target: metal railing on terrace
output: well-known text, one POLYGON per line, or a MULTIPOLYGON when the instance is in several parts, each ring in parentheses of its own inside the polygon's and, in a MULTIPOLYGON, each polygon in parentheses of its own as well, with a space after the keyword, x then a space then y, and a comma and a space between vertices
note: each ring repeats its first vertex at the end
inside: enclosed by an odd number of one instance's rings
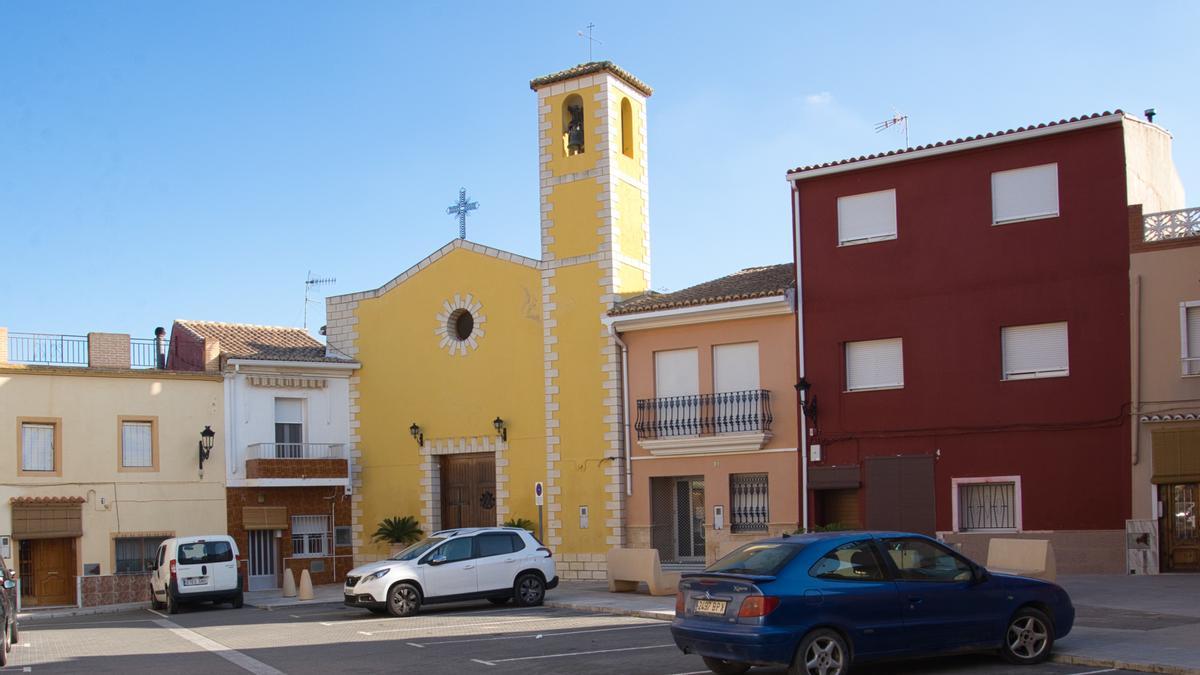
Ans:
MULTIPOLYGON (((70 335, 9 332, 8 337, 8 362, 18 364, 70 366, 87 367, 89 363, 88 337, 84 335, 70 335)), ((157 352, 158 347, 155 339, 130 338, 130 366, 135 369, 152 369, 166 366, 158 363, 157 352)), ((163 354, 169 353, 169 340, 162 339, 163 354)))
POLYGON ((1200 206, 1184 209, 1147 214, 1143 214, 1143 241, 1148 242, 1154 242, 1195 237, 1200 236, 1200 206))
POLYGON ((735 433, 767 432, 773 419, 770 406, 770 392, 766 390, 743 391, 668 397, 638 400, 635 427, 639 440, 735 433))
POLYGON ((255 443, 247 446, 246 459, 347 459, 345 444, 337 443, 255 443))

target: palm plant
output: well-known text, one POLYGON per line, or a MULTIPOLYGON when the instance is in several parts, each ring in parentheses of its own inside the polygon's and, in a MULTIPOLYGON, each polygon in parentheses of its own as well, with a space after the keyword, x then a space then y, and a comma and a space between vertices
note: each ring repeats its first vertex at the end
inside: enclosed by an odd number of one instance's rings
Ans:
POLYGON ((410 544, 420 540, 425 532, 418 526, 418 522, 412 515, 403 517, 392 517, 386 518, 380 522, 373 536, 373 541, 382 541, 397 544, 410 544))
POLYGON ((530 520, 522 518, 514 518, 504 522, 504 526, 524 529, 534 533, 536 525, 530 520))

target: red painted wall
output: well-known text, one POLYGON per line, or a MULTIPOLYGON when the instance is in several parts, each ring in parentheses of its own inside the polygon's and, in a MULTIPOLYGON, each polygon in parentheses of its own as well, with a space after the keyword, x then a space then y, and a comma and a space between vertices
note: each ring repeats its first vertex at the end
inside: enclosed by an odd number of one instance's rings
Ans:
POLYGON ((1123 142, 1120 123, 1034 139, 798 181, 806 376, 819 403, 818 438, 826 452, 821 465, 857 464, 866 456, 941 452, 936 467, 937 530, 951 530, 951 477, 1021 474, 1024 529, 1123 529, 1130 502, 1128 234, 1123 142), (1068 321, 1070 376, 1062 378, 1002 381, 1001 326, 1068 321), (1058 162, 1060 217, 991 226, 991 172, 1058 162), (903 337, 905 387, 898 390, 845 393, 844 341, 903 337), (848 247, 837 246, 837 197, 893 188, 897 191, 897 239, 848 247))

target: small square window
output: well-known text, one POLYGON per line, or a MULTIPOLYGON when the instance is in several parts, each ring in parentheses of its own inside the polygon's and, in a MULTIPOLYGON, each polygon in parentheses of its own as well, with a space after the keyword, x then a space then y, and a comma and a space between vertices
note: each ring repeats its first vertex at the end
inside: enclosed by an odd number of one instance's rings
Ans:
POLYGON ((120 470, 153 470, 157 468, 157 431, 155 418, 144 418, 120 417, 120 470))
POLYGON ((975 478, 953 479, 955 514, 955 530, 960 532, 981 531, 1017 531, 1021 528, 1020 517, 1020 500, 1019 477, 1000 477, 998 478, 975 478))
POLYGON ((896 191, 893 189, 869 193, 841 197, 837 200, 839 246, 853 245, 897 238, 896 191))
POLYGON ((352 532, 352 528, 349 526, 336 526, 334 534, 335 538, 335 546, 340 547, 349 547, 353 545, 352 532))
POLYGON ((1002 327, 1003 380, 1057 377, 1063 377, 1069 374, 1068 328, 1066 322, 1020 326, 1002 327))
POLYGON ((1059 216, 1058 172, 1056 163, 992 173, 992 192, 993 224, 997 225, 1007 223, 1059 216))
POLYGON ((846 379, 846 389, 852 391, 903 387, 904 381, 902 337, 880 340, 849 342, 845 343, 846 379))
POLYGON ((59 418, 18 418, 19 438, 19 475, 33 476, 46 475, 61 475, 62 452, 61 443, 61 424, 59 418))

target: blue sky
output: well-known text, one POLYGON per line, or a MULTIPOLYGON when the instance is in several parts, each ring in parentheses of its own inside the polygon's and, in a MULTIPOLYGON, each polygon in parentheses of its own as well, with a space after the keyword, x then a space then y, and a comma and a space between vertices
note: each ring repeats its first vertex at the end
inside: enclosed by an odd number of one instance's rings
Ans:
MULTIPOLYGON (((1169 2, 585 3, 74 2, 5 0, 0 7, 0 324, 11 330, 74 333, 107 329, 146 337, 176 317, 299 326, 307 271, 338 278, 329 294, 375 288, 457 235, 457 224, 444 213, 462 185, 481 206, 468 221, 469 239, 537 258, 539 249, 535 99, 527 80, 586 60, 586 45, 575 33, 590 21, 596 23, 597 59, 612 59, 656 88, 648 110, 654 288, 676 289, 750 265, 787 261, 791 256, 787 168, 899 147, 903 136, 872 130, 897 109, 910 115, 913 145, 1120 107, 1135 113, 1152 106, 1175 137, 1175 160, 1193 204, 1200 205, 1200 49, 1194 45, 1200 2, 1169 2)), ((310 328, 321 325, 324 308, 310 307, 310 328)))

